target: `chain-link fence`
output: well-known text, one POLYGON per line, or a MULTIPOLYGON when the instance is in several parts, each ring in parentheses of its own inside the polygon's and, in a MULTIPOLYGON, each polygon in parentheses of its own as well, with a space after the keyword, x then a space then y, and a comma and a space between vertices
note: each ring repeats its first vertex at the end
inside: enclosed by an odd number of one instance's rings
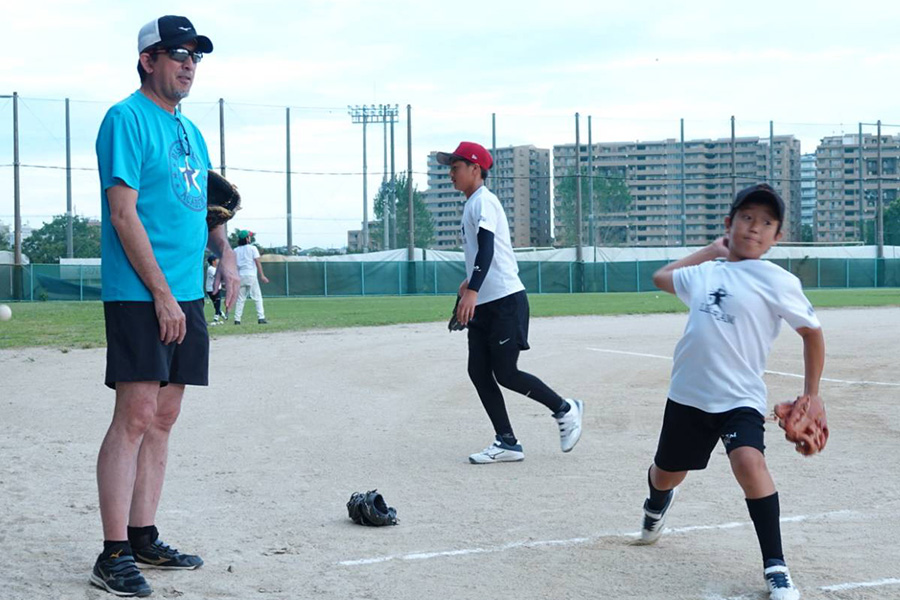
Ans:
MULTIPOLYGON (((454 294, 465 277, 465 267, 463 262, 434 261, 338 262, 337 261, 267 263, 266 272, 270 282, 261 286, 266 297, 295 297, 415 295, 454 294)), ((651 275, 668 261, 598 262, 542 262, 519 262, 519 275, 529 293, 642 292, 655 290, 651 275)), ((28 265, 21 267, 0 264, 0 300, 48 301, 61 300, 99 300, 101 291, 99 267, 90 265, 28 265)), ((800 278, 805 288, 867 288, 900 287, 900 259, 787 258, 771 260, 800 278)))

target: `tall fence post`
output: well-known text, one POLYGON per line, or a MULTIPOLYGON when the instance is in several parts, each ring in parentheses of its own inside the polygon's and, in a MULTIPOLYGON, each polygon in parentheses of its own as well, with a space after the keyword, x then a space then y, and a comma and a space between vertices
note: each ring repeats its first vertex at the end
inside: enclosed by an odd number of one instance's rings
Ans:
POLYGON ((542 275, 541 262, 540 260, 537 264, 537 271, 538 289, 537 293, 542 293, 542 275))
POLYGON ((361 279, 361 291, 363 296, 367 295, 366 294, 365 285, 365 261, 360 261, 361 279))
POLYGON ((569 293, 573 293, 573 263, 570 262, 568 271, 569 277, 569 293))

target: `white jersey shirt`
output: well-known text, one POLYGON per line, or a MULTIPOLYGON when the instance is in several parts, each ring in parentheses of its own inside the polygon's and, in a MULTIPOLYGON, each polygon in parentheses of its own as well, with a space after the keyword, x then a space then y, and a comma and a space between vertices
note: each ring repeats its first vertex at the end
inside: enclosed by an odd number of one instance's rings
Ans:
POLYGON ((253 276, 257 276, 257 267, 254 260, 260 257, 258 249, 252 244, 244 244, 246 245, 236 247, 235 252, 239 274, 240 277, 253 276))
POLYGON ((207 268, 205 284, 205 292, 212 293, 213 289, 214 281, 217 268, 210 265, 207 268))
POLYGON ((496 195, 482 185, 465 203, 462 220, 462 233, 467 279, 471 280, 473 274, 475 259, 478 249, 477 231, 481 228, 494 233, 494 252, 491 264, 477 297, 477 306, 526 289, 518 276, 518 267, 512 248, 507 218, 496 195))
POLYGON ((672 276, 677 296, 689 307, 689 317, 683 336, 676 346, 669 395, 673 401, 711 413, 719 413, 741 407, 753 408, 765 416, 767 412, 767 391, 763 376, 772 344, 779 334, 782 318, 795 330, 802 327, 821 328, 813 308, 804 294, 798 278, 775 264, 761 260, 746 260, 731 262, 716 260, 676 270, 672 276))

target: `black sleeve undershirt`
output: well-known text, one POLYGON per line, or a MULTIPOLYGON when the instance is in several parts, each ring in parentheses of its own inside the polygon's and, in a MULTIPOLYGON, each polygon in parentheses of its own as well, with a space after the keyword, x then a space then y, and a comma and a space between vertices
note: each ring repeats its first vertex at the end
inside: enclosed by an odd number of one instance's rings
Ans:
POLYGON ((483 228, 479 228, 477 236, 478 248, 474 263, 474 271, 467 285, 468 289, 475 291, 479 291, 487 274, 492 262, 494 251, 494 233, 483 228))

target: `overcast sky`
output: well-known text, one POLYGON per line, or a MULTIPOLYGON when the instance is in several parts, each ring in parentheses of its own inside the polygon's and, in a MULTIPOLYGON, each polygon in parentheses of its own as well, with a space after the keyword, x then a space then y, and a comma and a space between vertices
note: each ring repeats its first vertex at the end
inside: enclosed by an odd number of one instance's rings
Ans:
MULTIPOLYGON (((497 146, 531 143, 543 148, 574 141, 574 112, 582 114, 582 140, 587 138, 586 115, 593 115, 593 141, 678 138, 679 118, 685 118, 686 137, 728 137, 730 115, 736 115, 738 135, 767 136, 771 119, 777 134, 796 134, 808 153, 822 136, 857 132, 858 121, 897 123, 900 6, 895 2, 663 2, 485 1, 471 4, 415 0, 283 2, 267 0, 170 2, 5 0, 0 25, 0 96, 19 92, 21 161, 22 173, 22 220, 34 227, 65 210, 65 171, 43 168, 65 166, 64 98, 71 98, 73 195, 78 215, 100 216, 100 197, 93 143, 105 109, 138 88, 136 34, 143 24, 162 14, 184 14, 216 47, 201 63, 184 112, 204 131, 214 166, 220 166, 218 98, 225 98, 226 166, 246 198, 236 225, 256 230, 263 245, 285 244, 285 174, 265 172, 285 170, 285 107, 291 106, 293 234, 296 246, 345 246, 347 229, 358 228, 362 217, 362 126, 351 124, 346 105, 389 103, 400 105, 401 119, 395 130, 397 169, 407 169, 405 105, 412 105, 413 168, 419 189, 426 188, 426 157, 430 150, 452 150, 462 138, 491 146, 491 113, 497 113, 497 146)), ((0 97, 0 222, 13 222, 12 101, 0 97)), ((382 126, 368 126, 369 192, 375 194, 383 168, 382 126)))

